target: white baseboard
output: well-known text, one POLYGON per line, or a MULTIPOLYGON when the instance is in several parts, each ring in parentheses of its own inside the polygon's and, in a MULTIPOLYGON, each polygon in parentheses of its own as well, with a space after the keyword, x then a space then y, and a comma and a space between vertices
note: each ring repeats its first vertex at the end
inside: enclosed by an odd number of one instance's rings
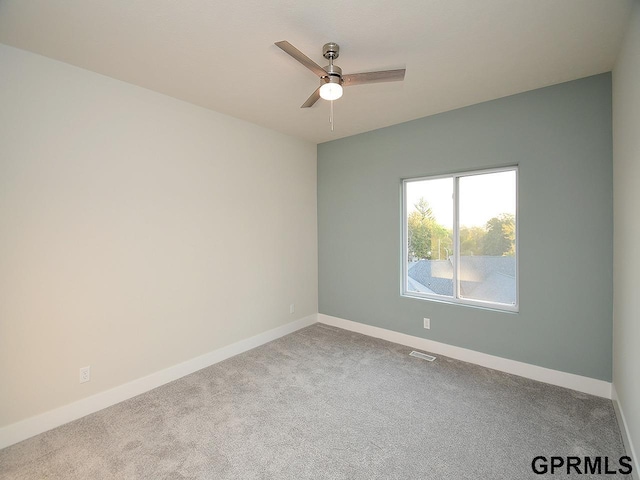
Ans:
POLYGON ((457 359, 512 374, 598 396, 611 399, 611 383, 605 381, 550 369, 483 353, 389 330, 322 314, 318 314, 318 322, 407 346, 457 359))
POLYGON ((612 384, 612 399, 614 408, 620 429, 626 452, 633 459, 633 468, 632 475, 634 480, 638 480, 640 477, 638 472, 639 464, 639 460, 640 460, 636 454, 635 449, 630 434, 622 406, 619 401, 618 395, 614 384, 612 384))
POLYGON ((11 445, 69 422, 98 411, 148 391, 229 358, 316 323, 317 315, 314 314, 213 351, 203 355, 108 390, 55 409, 0 428, 0 449, 11 445))

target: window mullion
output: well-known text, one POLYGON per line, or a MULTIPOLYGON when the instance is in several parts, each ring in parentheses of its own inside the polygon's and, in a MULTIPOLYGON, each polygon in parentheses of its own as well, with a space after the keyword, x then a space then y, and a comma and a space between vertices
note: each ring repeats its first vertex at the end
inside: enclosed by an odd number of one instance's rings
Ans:
POLYGON ((459 291, 460 255, 459 226, 459 177, 454 175, 453 182, 453 261, 453 293, 455 300, 460 298, 459 291))

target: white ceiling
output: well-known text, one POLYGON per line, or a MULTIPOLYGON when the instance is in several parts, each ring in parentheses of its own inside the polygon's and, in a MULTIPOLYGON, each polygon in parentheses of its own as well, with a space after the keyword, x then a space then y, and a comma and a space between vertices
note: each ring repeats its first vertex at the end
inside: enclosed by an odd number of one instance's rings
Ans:
POLYGON ((209 0, 0 0, 0 42, 28 50, 318 143, 508 95, 611 70, 622 38, 633 0, 397 0, 353 0, 347 3, 336 0, 240 0, 236 2, 209 0), (335 132, 329 131, 329 103, 321 100, 311 109, 298 108, 320 83, 315 76, 272 43, 286 39, 320 65, 326 65, 320 47, 329 40, 341 44, 341 56, 336 62, 345 74, 407 67, 406 81, 349 87, 335 104, 335 132))

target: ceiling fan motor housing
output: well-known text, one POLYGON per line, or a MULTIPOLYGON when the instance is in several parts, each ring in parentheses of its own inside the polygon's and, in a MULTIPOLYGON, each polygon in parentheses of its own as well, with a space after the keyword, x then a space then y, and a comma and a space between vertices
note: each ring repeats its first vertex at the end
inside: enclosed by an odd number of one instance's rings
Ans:
POLYGON ((327 73, 328 75, 321 77, 322 83, 338 83, 342 84, 342 69, 335 65, 331 64, 323 68, 327 73))

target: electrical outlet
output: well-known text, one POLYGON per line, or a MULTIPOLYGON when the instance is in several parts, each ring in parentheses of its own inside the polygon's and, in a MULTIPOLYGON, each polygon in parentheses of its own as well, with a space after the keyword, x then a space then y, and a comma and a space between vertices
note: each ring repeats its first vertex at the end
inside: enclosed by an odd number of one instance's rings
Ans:
POLYGON ((80 368, 79 379, 79 383, 84 383, 90 381, 90 375, 91 377, 90 370, 90 366, 88 366, 80 368))
POLYGON ((430 329, 430 318, 425 318, 427 317, 423 318, 424 324, 424 328, 426 329, 430 329))
POLYGON ((295 311, 295 304, 290 304, 290 314, 293 314, 295 311))

